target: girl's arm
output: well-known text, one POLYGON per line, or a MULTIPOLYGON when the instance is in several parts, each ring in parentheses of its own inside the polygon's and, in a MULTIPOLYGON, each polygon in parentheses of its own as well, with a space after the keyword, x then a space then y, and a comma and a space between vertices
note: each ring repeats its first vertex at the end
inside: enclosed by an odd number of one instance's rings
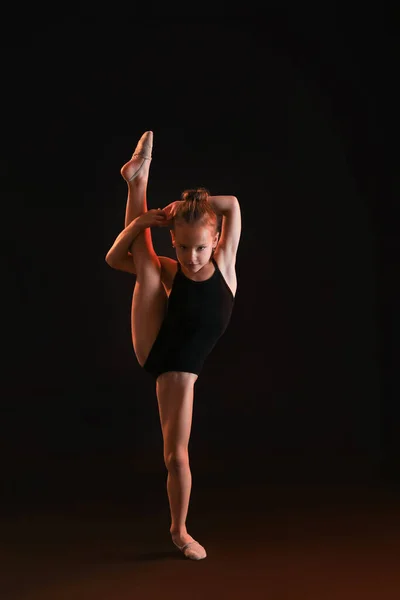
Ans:
POLYGON ((134 240, 144 229, 155 226, 164 227, 168 226, 168 221, 163 210, 159 209, 152 209, 141 214, 132 221, 117 237, 105 258, 106 262, 113 268, 124 271, 130 272, 136 274, 133 255, 128 252, 130 250, 134 240))
POLYGON ((228 212, 232 211, 238 202, 237 198, 234 196, 230 196, 221 195, 217 196, 209 196, 208 200, 215 212, 221 215, 224 215, 228 212))
POLYGON ((223 258, 224 262, 228 269, 235 269, 236 256, 241 234, 241 212, 238 199, 234 196, 210 196, 209 201, 216 213, 222 214, 222 220, 221 233, 218 244, 217 249, 219 253, 223 258))
POLYGON ((135 273, 133 258, 129 253, 129 249, 130 249, 134 240, 141 231, 143 231, 143 225, 138 222, 138 218, 136 218, 118 235, 109 251, 108 252, 105 258, 107 264, 113 268, 130 272, 135 273), (131 268, 127 268, 130 266, 131 264, 131 268))

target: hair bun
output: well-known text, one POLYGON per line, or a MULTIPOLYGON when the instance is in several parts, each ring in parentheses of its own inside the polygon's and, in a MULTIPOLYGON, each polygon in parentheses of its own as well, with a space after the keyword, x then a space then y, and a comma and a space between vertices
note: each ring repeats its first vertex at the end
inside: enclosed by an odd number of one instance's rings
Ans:
POLYGON ((199 187, 200 188, 187 189, 181 193, 181 202, 176 211, 174 219, 174 224, 181 222, 185 222, 190 224, 199 223, 202 225, 210 226, 216 232, 219 226, 218 216, 217 215, 208 199, 210 195, 209 190, 203 187, 199 187))
POLYGON ((196 203, 207 202, 209 195, 209 191, 203 187, 198 188, 185 190, 182 194, 181 199, 184 201, 191 201, 196 203))

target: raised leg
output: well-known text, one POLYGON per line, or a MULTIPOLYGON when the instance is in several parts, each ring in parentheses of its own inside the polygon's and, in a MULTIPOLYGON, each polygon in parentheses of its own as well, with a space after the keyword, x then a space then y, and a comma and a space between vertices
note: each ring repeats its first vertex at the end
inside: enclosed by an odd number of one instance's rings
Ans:
MULTIPOLYGON (((161 280, 161 265, 153 247, 150 228, 146 228, 135 239, 131 247, 131 251, 136 273, 136 280, 132 298, 131 319, 132 338, 134 350, 139 363, 143 366, 159 331, 166 312, 167 302, 166 292, 161 280)), ((151 159, 133 155, 131 160, 122 167, 121 174, 126 179, 128 187, 128 194, 125 218, 125 228, 134 218, 147 211, 147 188, 151 159)))
MULTIPOLYGON (((164 455, 164 461, 168 471, 167 482, 167 487, 171 516, 170 532, 173 540, 179 547, 195 540, 187 532, 186 523, 192 483, 192 477, 189 463, 188 448, 192 422, 194 389, 194 385, 197 378, 195 374, 183 372, 167 372, 157 378, 156 387, 160 418, 163 437, 164 455)), ((196 547, 196 552, 204 554, 204 548, 196 547)))

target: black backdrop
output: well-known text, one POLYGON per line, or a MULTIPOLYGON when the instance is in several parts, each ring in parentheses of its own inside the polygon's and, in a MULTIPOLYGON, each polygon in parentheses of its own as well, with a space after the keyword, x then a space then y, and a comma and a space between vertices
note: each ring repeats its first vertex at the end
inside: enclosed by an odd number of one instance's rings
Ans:
MULTIPOLYGON (((2 161, 3 357, 1 434, 4 498, 26 498, 27 490, 39 496, 82 472, 91 464, 90 488, 95 482, 96 465, 103 480, 124 472, 129 480, 135 469, 148 474, 164 469, 154 382, 137 364, 130 338, 130 306, 135 277, 109 269, 103 258, 123 225, 127 186, 119 173, 145 129, 154 131, 154 149, 148 193, 149 209, 167 205, 186 188, 203 184, 214 194, 235 194, 241 202, 243 230, 237 258, 238 289, 231 324, 210 356, 195 387, 195 405, 190 449, 195 472, 219 476, 240 473, 259 480, 396 478, 399 453, 395 370, 398 345, 395 329, 397 246, 391 146, 395 107, 393 92, 394 27, 388 15, 363 9, 363 14, 351 15, 328 9, 276 11, 268 17, 126 18, 110 23, 86 18, 43 24, 3 37, 3 156, 2 161)), ((158 230, 152 235, 157 253, 174 257, 167 230, 158 230)))

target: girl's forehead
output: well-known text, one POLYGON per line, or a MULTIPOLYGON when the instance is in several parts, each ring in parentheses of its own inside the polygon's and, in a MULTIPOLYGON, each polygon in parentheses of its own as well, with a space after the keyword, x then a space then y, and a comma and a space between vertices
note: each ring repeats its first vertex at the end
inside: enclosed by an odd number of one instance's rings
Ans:
POLYGON ((188 224, 180 225, 175 228, 175 236, 177 240, 188 240, 201 243, 210 239, 211 233, 208 227, 196 225, 197 226, 192 226, 188 224))

